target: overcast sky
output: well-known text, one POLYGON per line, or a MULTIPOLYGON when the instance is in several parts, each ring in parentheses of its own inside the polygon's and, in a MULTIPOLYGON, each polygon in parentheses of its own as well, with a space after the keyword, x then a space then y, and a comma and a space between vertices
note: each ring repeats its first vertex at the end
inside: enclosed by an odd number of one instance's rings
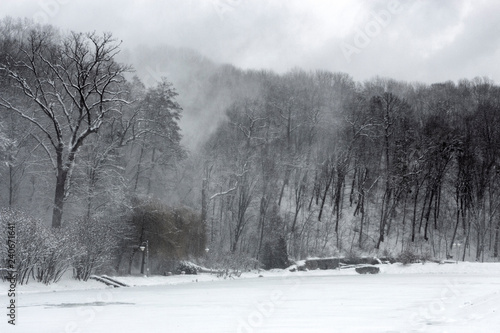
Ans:
POLYGON ((389 0, 385 1, 353 0, 107 0, 0 0, 0 16, 30 17, 40 22, 48 22, 64 29, 80 31, 110 31, 124 42, 123 48, 133 48, 141 44, 153 45, 166 44, 178 47, 190 47, 218 62, 231 63, 241 68, 268 69, 283 72, 295 67, 347 72, 357 80, 369 79, 377 75, 410 81, 435 82, 485 76, 500 83, 500 0, 389 0))

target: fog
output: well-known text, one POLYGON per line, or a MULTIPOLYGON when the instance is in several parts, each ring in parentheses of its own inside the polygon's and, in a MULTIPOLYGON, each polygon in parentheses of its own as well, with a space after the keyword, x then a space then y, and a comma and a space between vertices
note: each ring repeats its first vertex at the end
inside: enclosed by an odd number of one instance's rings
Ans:
MULTIPOLYGON (((500 69, 495 62, 500 54, 500 35, 497 17, 500 12, 500 2, 491 0, 475 1, 470 0, 416 1, 397 0, 379 1, 357 0, 266 1, 262 0, 106 0, 3 0, 0 15, 32 19, 36 22, 52 24, 64 30, 110 32, 123 44, 118 60, 133 65, 135 72, 147 86, 151 86, 165 76, 172 82, 179 93, 178 99, 184 109, 181 125, 186 147, 195 148, 215 128, 232 100, 218 90, 217 95, 200 100, 199 96, 207 92, 207 76, 220 64, 230 64, 240 69, 271 70, 278 73, 284 73, 296 68, 307 70, 324 70, 349 73, 358 83, 379 76, 412 82, 434 83, 465 78, 486 77, 497 83, 500 79, 500 69)), ((243 85, 240 90, 249 89, 243 85)))
POLYGON ((229 63, 244 69, 271 69, 280 73, 298 67, 305 69, 323 69, 349 73, 356 80, 362 81, 378 75, 391 77, 399 80, 420 81, 428 83, 485 76, 498 83, 500 76, 500 69, 494 62, 499 56, 500 28, 497 23, 500 2, 491 0, 476 1, 468 0, 417 1, 319 0, 306 1, 194 0, 112 0, 108 1, 86 0, 2 0, 1 12, 2 16, 27 17, 43 23, 50 23, 65 29, 81 31, 110 31, 123 42, 123 48, 132 50, 141 45, 153 46, 166 44, 175 47, 189 47, 217 62, 229 63))

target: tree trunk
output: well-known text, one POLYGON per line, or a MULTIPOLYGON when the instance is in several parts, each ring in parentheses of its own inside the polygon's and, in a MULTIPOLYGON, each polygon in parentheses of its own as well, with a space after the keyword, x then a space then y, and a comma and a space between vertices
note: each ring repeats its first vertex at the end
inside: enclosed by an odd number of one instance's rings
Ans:
POLYGON ((261 199, 260 205, 259 218, 259 228, 260 230, 258 247, 257 252, 257 256, 256 254, 257 259, 259 259, 262 248, 263 241, 264 237, 265 223, 268 201, 264 195, 263 195, 261 199))
POLYGON ((381 218, 379 228, 379 237, 375 248, 378 249, 380 248, 380 244, 384 241, 384 237, 387 220, 390 214, 389 207, 392 195, 392 189, 389 188, 389 185, 387 185, 387 188, 384 194, 382 201, 381 218))
POLYGON ((335 167, 332 166, 332 168, 330 172, 328 173, 328 177, 327 181, 325 185, 325 189, 321 199, 322 199, 320 209, 318 216, 318 221, 321 221, 321 219, 328 192, 331 185, 334 177, 335 167))
POLYGON ((135 255, 138 250, 137 248, 133 248, 133 249, 129 257, 128 273, 129 275, 132 274, 132 268, 133 260, 135 255))
POLYGON ((363 247, 363 237, 365 218, 365 213, 364 200, 365 202, 364 192, 362 197, 360 197, 360 202, 359 204, 361 205, 360 210, 361 215, 360 224, 359 236, 358 245, 361 250, 363 247))
POLYGON ((58 166, 56 185, 55 191, 53 212, 52 221, 52 228, 61 228, 64 201, 66 182, 68 174, 68 170, 64 169, 62 166, 58 166))
POLYGON ((201 210, 201 218, 203 225, 206 225, 207 221, 208 209, 208 197, 207 199, 208 193, 207 195, 208 187, 208 180, 205 176, 202 181, 202 187, 201 210))
POLYGON ((137 170, 135 180, 134 188, 134 192, 137 193, 138 184, 140 175, 141 171, 142 172, 141 168, 142 164, 142 160, 144 152, 144 144, 142 144, 139 158, 137 165, 137 170))
POLYGON ((495 238, 494 243, 493 256, 496 258, 498 258, 499 254, 500 233, 500 219, 499 219, 496 225, 495 230, 495 238))
POLYGON ((9 208, 12 208, 13 202, 13 194, 14 190, 13 187, 14 177, 14 173, 12 163, 12 158, 10 158, 9 161, 11 163, 7 164, 9 165, 9 208))

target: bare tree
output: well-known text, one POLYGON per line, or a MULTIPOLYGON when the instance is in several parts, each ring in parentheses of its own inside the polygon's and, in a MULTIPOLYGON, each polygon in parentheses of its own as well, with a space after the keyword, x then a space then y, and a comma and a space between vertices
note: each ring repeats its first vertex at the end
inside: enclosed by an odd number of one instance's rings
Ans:
POLYGON ((21 92, 20 97, 7 95, 0 91, 0 106, 18 115, 35 126, 37 130, 34 136, 50 158, 56 175, 52 224, 56 228, 61 226, 64 203, 69 193, 72 173, 79 150, 88 137, 98 132, 108 114, 118 111, 118 105, 128 102, 121 98, 124 80, 123 74, 130 69, 117 63, 114 59, 118 52, 120 44, 109 34, 98 35, 94 33, 73 33, 60 37, 54 30, 39 28, 30 31, 25 39, 19 40, 15 54, 11 54, 0 66, 0 71, 7 75, 11 84, 21 92))

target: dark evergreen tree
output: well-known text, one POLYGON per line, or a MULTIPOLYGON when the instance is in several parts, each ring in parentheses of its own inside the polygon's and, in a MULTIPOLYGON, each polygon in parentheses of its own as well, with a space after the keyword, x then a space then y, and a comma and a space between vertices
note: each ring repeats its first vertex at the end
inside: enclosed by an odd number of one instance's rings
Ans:
POLYGON ((288 256, 286 241, 284 237, 280 236, 274 244, 270 242, 266 242, 263 248, 262 253, 262 263, 265 269, 280 268, 282 269, 288 267, 290 263, 288 256))

